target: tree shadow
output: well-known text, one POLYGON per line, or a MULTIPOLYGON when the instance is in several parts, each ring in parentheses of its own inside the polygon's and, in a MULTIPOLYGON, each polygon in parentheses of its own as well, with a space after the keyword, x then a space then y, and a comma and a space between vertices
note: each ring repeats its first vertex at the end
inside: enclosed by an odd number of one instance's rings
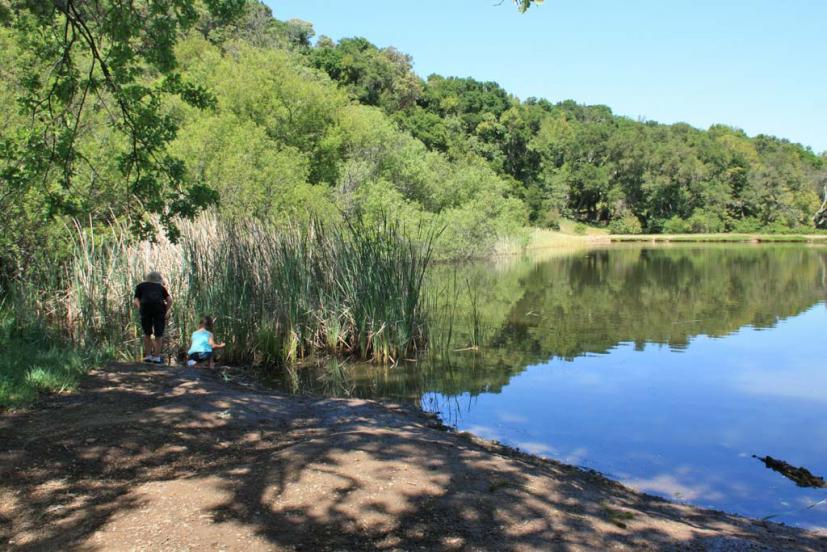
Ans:
POLYGON ((347 401, 273 395, 246 382, 225 382, 216 374, 196 370, 114 365, 87 378, 78 394, 51 398, 32 411, 0 416, 0 546, 22 550, 95 549, 129 546, 153 548, 198 547, 219 544, 228 548, 329 550, 462 549, 497 550, 645 548, 676 549, 762 543, 780 549, 827 550, 827 540, 811 533, 678 505, 631 491, 595 473, 542 460, 440 429, 425 416, 399 407, 355 400, 347 401))

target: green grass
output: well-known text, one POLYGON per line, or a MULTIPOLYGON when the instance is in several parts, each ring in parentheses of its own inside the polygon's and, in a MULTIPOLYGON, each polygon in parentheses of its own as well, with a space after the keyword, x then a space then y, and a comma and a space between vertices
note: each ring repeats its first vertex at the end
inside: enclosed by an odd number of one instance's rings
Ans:
POLYGON ((527 238, 523 240, 502 240, 495 249, 495 256, 502 256, 517 255, 528 252, 545 254, 552 250, 576 249, 593 245, 597 243, 609 243, 609 232, 605 229, 592 226, 588 226, 565 219, 559 221, 559 230, 532 227, 526 230, 527 238))
POLYGON ((24 406, 36 400, 41 393, 58 393, 74 389, 81 377, 90 370, 105 363, 112 356, 103 351, 90 349, 77 349, 44 331, 30 328, 21 332, 16 327, 13 317, 7 313, 0 316, 0 351, 0 409, 24 406))
POLYGON ((716 234, 650 234, 628 235, 612 235, 608 238, 614 242, 705 242, 728 243, 827 243, 827 235, 823 234, 751 234, 720 233, 716 234))

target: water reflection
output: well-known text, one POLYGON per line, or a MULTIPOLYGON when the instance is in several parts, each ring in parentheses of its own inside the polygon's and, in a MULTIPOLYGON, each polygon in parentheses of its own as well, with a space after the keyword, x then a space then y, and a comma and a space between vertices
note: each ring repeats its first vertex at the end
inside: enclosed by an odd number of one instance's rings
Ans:
MULTIPOLYGON (((827 504, 805 509, 827 497, 824 489, 800 489, 750 456, 768 454, 827 476, 827 340, 823 339, 827 322, 827 249, 790 246, 674 246, 653 248, 629 247, 575 253, 541 261, 525 259, 506 266, 479 265, 461 267, 459 280, 475 294, 456 295, 459 306, 451 323, 452 349, 482 338, 481 351, 455 353, 389 368, 351 366, 341 372, 341 388, 346 394, 416 401, 459 428, 539 454, 597 469, 648 492, 758 517, 782 514, 779 521, 827 528, 827 504)), ((457 270, 444 266, 431 283, 431 289, 456 289, 457 270)), ((305 386, 317 385, 318 379, 307 371, 305 386)), ((326 393, 338 392, 328 379, 326 393)))

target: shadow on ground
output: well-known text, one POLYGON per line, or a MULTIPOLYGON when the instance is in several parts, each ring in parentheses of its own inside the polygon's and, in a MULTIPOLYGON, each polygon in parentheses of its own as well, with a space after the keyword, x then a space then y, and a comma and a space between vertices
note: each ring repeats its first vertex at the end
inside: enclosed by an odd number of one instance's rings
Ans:
POLYGON ((113 365, 108 371, 93 373, 75 395, 50 398, 29 412, 0 415, 0 548, 27 550, 85 549, 406 550, 600 550, 605 549, 826 550, 827 538, 802 531, 680 505, 636 493, 592 473, 523 456, 437 428, 423 416, 401 408, 362 401, 298 398, 269 393, 248 382, 226 381, 217 374, 190 369, 113 365))

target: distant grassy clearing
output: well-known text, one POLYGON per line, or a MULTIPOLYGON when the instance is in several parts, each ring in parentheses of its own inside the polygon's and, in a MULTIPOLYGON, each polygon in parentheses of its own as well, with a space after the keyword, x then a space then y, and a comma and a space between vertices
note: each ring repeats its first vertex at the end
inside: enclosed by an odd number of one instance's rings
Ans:
POLYGON ((585 225, 564 219, 560 224, 559 231, 547 228, 529 228, 527 241, 519 242, 506 240, 495 248, 495 255, 516 255, 527 252, 534 254, 543 250, 562 250, 577 249, 592 246, 599 243, 605 244, 609 243, 609 234, 606 229, 585 225))
POLYGON ((731 243, 827 243, 827 234, 740 234, 718 233, 716 234, 651 234, 629 235, 606 235, 611 242, 708 242, 731 243))
POLYGON ((819 234, 773 234, 757 233, 753 234, 735 233, 677 234, 611 234, 604 228, 587 226, 566 220, 561 222, 559 230, 540 228, 530 228, 527 242, 520 244, 507 242, 498 247, 497 253, 503 255, 512 255, 528 252, 536 254, 544 250, 568 250, 614 243, 635 242, 674 243, 804 243, 827 244, 827 233, 819 234))

